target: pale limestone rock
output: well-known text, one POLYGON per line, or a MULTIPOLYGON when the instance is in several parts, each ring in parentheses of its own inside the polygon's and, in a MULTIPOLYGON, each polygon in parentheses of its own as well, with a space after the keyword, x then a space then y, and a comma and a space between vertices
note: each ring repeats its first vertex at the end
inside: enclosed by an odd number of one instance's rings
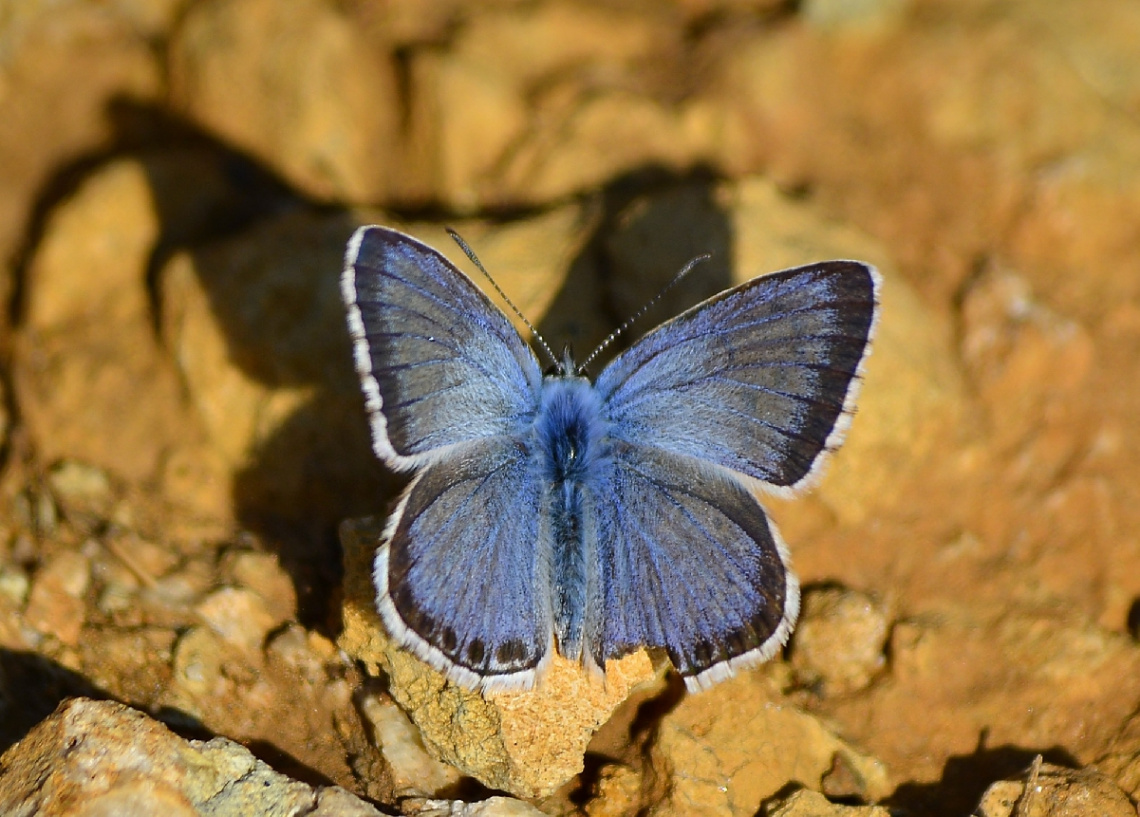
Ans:
POLYGON ((556 656, 541 683, 532 691, 483 694, 462 688, 388 639, 377 613, 371 566, 382 528, 377 521, 353 520, 342 525, 341 536, 345 557, 344 628, 338 645, 375 675, 382 671, 388 678, 390 693, 418 726, 432 754, 492 788, 531 798, 548 795, 583 769, 583 756, 590 738, 636 686, 653 680, 657 674, 644 650, 607 664, 605 683, 589 676, 581 666, 556 656))
POLYGON ((499 796, 476 802, 440 800, 427 800, 410 803, 404 812, 411 817, 541 817, 544 813, 528 803, 515 799, 499 796))
POLYGON ((396 703, 386 696, 367 694, 358 698, 357 707, 370 730, 369 740, 382 752, 384 760, 388 763, 392 779, 392 789, 396 797, 402 799, 410 797, 438 797, 445 789, 455 786, 462 777, 457 769, 432 757, 425 747, 418 729, 396 703))
POLYGON ((240 817, 244 815, 345 815, 349 817, 379 817, 380 812, 344 791, 331 787, 316 789, 275 772, 241 746, 225 738, 185 741, 149 716, 118 703, 75 698, 64 704, 0 757, 0 812, 7 814, 36 814, 45 817, 80 814, 90 817, 152 815, 157 811, 177 817, 240 817))

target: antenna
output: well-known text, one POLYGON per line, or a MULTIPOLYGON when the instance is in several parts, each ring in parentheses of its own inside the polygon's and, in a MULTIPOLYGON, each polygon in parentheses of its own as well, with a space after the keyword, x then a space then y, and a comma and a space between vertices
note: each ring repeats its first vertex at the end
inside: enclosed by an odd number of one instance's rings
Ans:
POLYGON ((590 354, 578 368, 579 372, 583 371, 597 356, 607 348, 626 330, 652 307, 672 288, 678 283, 698 264, 711 259, 711 254, 703 254, 689 261, 671 280, 662 290, 602 341, 590 354))
POLYGON ((554 365, 558 365, 557 359, 545 340, 530 321, 521 312, 487 271, 473 251, 460 235, 450 227, 445 227, 446 231, 472 262, 487 279, 502 299, 519 318, 531 332, 533 336, 554 365))

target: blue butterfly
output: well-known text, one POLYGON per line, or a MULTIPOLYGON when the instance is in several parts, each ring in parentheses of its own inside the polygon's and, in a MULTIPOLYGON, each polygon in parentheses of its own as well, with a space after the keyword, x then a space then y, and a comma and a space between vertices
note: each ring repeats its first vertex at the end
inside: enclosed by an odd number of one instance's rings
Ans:
POLYGON ((752 492, 758 489, 787 494, 809 483, 845 434, 876 319, 879 276, 871 266, 853 261, 828 261, 758 277, 699 304, 648 333, 591 379, 567 354, 544 373, 529 345, 477 286, 437 251, 398 231, 372 226, 358 229, 349 243, 341 287, 376 454, 389 468, 414 474, 390 516, 374 563, 378 605, 384 624, 398 642, 461 685, 486 690, 529 688, 540 678, 554 651, 595 671, 642 646, 662 649, 694 692, 768 658, 787 641, 799 613, 799 589, 782 540, 752 492))

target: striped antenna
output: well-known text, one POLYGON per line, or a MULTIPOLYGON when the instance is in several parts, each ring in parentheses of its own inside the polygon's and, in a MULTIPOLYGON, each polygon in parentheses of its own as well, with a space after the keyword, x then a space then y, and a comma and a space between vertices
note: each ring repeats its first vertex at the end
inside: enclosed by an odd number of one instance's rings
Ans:
POLYGON ((616 339, 660 300, 665 294, 685 277, 697 264, 711 259, 711 254, 703 254, 689 261, 660 292, 623 323, 600 343, 578 368, 577 373, 581 374, 596 357, 613 343, 616 339))
POLYGON ((487 271, 473 251, 460 235, 450 227, 445 227, 446 231, 472 262, 487 279, 502 299, 519 318, 531 332, 533 336, 554 365, 558 367, 558 361, 548 344, 534 326, 521 312, 487 271))

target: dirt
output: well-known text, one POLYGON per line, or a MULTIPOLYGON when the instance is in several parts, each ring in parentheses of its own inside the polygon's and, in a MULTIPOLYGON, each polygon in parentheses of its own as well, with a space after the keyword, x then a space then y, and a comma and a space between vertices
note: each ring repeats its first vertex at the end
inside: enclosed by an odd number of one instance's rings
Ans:
MULTIPOLYGON (((187 736, 236 739, 279 771, 310 783, 335 783, 390 809, 400 800, 365 716, 361 690, 376 686, 338 652, 343 578, 337 527, 344 518, 382 514, 400 483, 373 459, 335 285, 353 225, 375 219, 415 227, 432 241, 454 223, 549 338, 590 348, 693 254, 723 248, 710 287, 798 262, 813 251, 863 256, 886 274, 880 369, 872 362, 850 439, 817 492, 793 502, 766 500, 821 615, 836 620, 761 674, 768 695, 814 718, 887 771, 882 803, 905 814, 969 815, 990 783, 1024 771, 1039 753, 1055 765, 1097 770, 1134 800, 1140 795, 1140 442, 1140 10, 1113 0, 824 2, 392 2, 308 0, 285 12, 266 0, 169 0, 144 9, 134 2, 23 4, 0 16, 0 185, 2 460, 0 494, 0 750, 13 745, 69 695, 113 698, 154 715, 187 736)), ((538 805, 550 813, 602 813, 590 792, 606 791, 630 809, 684 810, 652 777, 679 768, 660 736, 716 716, 717 690, 679 705, 669 685, 592 747, 584 775, 538 805)), ((449 794, 485 796, 478 784, 448 780, 449 794)), ((834 797, 861 800, 868 791, 835 783, 834 797)))

